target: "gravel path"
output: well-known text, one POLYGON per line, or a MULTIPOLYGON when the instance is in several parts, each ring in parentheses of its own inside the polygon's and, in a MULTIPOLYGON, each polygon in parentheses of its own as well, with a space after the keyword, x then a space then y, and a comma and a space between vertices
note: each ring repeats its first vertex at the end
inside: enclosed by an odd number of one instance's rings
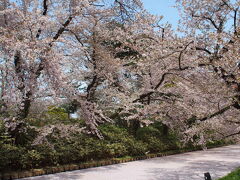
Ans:
POLYGON ((223 176, 227 174, 231 171, 240 166, 240 145, 231 145, 224 147, 211 149, 206 151, 198 151, 175 155, 144 160, 125 163, 106 166, 73 171, 35 177, 21 179, 24 180, 204 180, 204 173, 209 171, 213 179, 216 179, 223 176))

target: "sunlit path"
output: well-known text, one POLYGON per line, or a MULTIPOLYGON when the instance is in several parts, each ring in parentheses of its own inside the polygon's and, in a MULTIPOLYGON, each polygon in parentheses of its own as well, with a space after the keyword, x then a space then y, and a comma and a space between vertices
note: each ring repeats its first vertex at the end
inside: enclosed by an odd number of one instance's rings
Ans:
POLYGON ((220 177, 225 175, 236 168, 240 166, 240 145, 232 145, 230 146, 212 149, 205 151, 199 151, 170 156, 138 161, 107 166, 87 169, 61 173, 30 178, 25 178, 24 180, 91 180, 204 180, 203 174, 209 171, 213 179, 220 177))

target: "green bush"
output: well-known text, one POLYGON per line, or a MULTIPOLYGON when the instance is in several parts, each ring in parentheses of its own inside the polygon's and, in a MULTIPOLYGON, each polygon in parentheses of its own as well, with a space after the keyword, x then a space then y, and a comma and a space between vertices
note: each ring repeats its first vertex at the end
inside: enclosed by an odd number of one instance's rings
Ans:
POLYGON ((48 117, 48 119, 52 120, 53 121, 63 121, 68 120, 68 114, 64 108, 57 107, 53 106, 50 106, 48 109, 47 113, 46 113, 48 117))
POLYGON ((36 115, 32 116, 30 113, 30 115, 26 120, 30 125, 38 127, 41 127, 46 125, 60 123, 58 122, 64 123, 66 124, 71 123, 70 118, 69 120, 68 114, 65 109, 60 107, 54 106, 49 106, 47 111, 45 111, 41 113, 37 116, 36 115))
POLYGON ((22 163, 20 162, 21 156, 25 154, 25 149, 21 147, 18 147, 14 145, 10 144, 5 144, 1 143, 0 146, 0 169, 3 170, 10 169, 14 169, 14 168, 18 169, 22 168, 22 163))
POLYGON ((136 135, 137 138, 143 140, 144 142, 148 142, 149 138, 154 137, 160 138, 162 134, 161 133, 159 130, 154 127, 150 126, 146 126, 148 127, 139 128, 136 135))
MULTIPOLYGON (((138 156, 143 155, 147 152, 155 153, 171 149, 177 148, 178 139, 176 135, 169 130, 167 135, 165 134, 163 125, 157 123, 143 128, 139 128, 136 133, 136 137, 129 132, 127 128, 122 128, 112 124, 104 124, 98 127, 104 137, 103 140, 93 136, 79 133, 63 138, 58 131, 54 131, 51 135, 47 136, 48 144, 35 145, 31 145, 31 140, 24 144, 18 145, 18 146, 14 144, 14 140, 6 132, 5 134, 4 126, 0 124, 0 170, 19 169, 26 169, 65 164, 77 163, 95 160, 114 158, 120 158, 128 156, 138 156)), ((32 133, 26 133, 25 136, 32 136, 32 133)))
POLYGON ((126 149, 126 154, 122 153, 122 156, 126 155, 135 156, 140 155, 144 155, 147 150, 146 148, 146 144, 145 144, 141 141, 136 140, 132 135, 128 133, 127 129, 118 127, 115 125, 103 125, 99 127, 105 139, 105 141, 112 143, 121 143, 126 149))
POLYGON ((125 128, 121 128, 115 125, 109 124, 106 124, 99 126, 99 128, 101 132, 104 137, 104 139, 110 142, 118 142, 124 140, 124 139, 129 137, 130 135, 125 128))
POLYGON ((137 140, 133 138, 127 138, 129 139, 125 139, 125 143, 127 147, 128 155, 132 156, 136 156, 145 155, 147 151, 147 146, 144 142, 137 140))
MULTIPOLYGON (((64 164, 72 162, 76 162, 87 161, 91 155, 94 155, 94 151, 95 151, 96 147, 99 147, 99 143, 91 138, 87 138, 87 136, 85 140, 82 135, 80 135, 70 140, 68 139, 63 139, 54 144, 54 149, 55 149, 59 159, 59 163, 62 164, 64 164)), ((96 156, 97 154, 97 153, 95 154, 96 156)))
POLYGON ((27 150, 25 154, 24 153, 20 159, 21 164, 22 168, 26 169, 29 168, 34 168, 39 167, 39 166, 41 163, 41 159, 45 158, 41 156, 41 153, 36 150, 27 150))
POLYGON ((59 156, 54 148, 49 146, 48 144, 39 144, 41 145, 36 145, 32 147, 32 149, 37 151, 38 152, 39 152, 40 157, 41 157, 39 161, 40 161, 38 165, 42 167, 46 166, 57 165, 59 164, 59 156))
POLYGON ((157 129, 151 126, 146 127, 140 128, 139 128, 136 133, 136 135, 137 139, 141 140, 147 144, 147 149, 152 153, 159 152, 163 150, 164 150, 165 147, 163 142, 162 142, 160 138, 161 136, 161 132, 157 129))
POLYGON ((4 125, 2 121, 0 121, 0 170, 8 169, 13 168, 21 168, 21 164, 19 160, 22 155, 25 154, 24 150, 26 149, 14 145, 14 139, 10 137, 10 136, 6 131, 4 125))
POLYGON ((151 153, 155 153, 168 150, 174 150, 179 148, 180 143, 176 135, 171 131, 167 130, 167 132, 165 131, 166 127, 159 122, 158 122, 156 123, 155 123, 146 127, 140 128, 137 130, 136 134, 136 138, 142 141, 147 144, 147 148, 151 153))
POLYGON ((105 148, 107 155, 108 153, 109 158, 118 157, 122 157, 127 155, 128 153, 126 146, 122 143, 113 143, 111 144, 106 144, 106 150, 105 148))
POLYGON ((59 144, 55 145, 56 155, 57 155, 59 160, 58 163, 61 164, 67 164, 69 163, 83 160, 83 155, 80 148, 82 146, 77 146, 77 143, 74 143, 70 144, 59 144))

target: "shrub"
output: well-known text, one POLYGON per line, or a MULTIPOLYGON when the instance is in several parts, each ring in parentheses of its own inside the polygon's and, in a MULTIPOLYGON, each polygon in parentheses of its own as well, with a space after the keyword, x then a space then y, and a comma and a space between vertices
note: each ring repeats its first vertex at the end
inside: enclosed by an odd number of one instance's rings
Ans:
POLYGON ((32 147, 35 151, 39 152, 41 158, 38 160, 40 161, 38 165, 40 166, 44 166, 57 165, 59 164, 59 157, 57 153, 53 148, 54 147, 51 147, 47 144, 39 144, 41 145, 36 145, 32 147))
POLYGON ((109 158, 118 157, 122 157, 128 155, 127 147, 122 143, 113 143, 111 144, 106 144, 106 146, 105 150, 108 155, 109 158))
MULTIPOLYGON (((14 144, 14 140, 9 135, 5 133, 4 126, 0 125, 0 170, 13 169, 25 169, 64 164, 84 162, 92 160, 96 160, 112 158, 119 158, 127 156, 138 156, 143 155, 148 151, 153 153, 163 151, 177 146, 177 139, 174 133, 173 134, 170 130, 167 136, 163 134, 163 130, 161 124, 154 124, 150 126, 138 129, 137 134, 137 139, 125 128, 121 128, 112 124, 105 124, 100 126, 99 128, 105 138, 102 140, 92 136, 80 133, 72 134, 71 136, 63 138, 58 131, 54 131, 51 135, 47 136, 48 142, 50 144, 32 145, 30 144, 30 140, 26 143, 18 146, 14 144)), ((29 136, 32 134, 27 134, 25 135, 29 136)))
POLYGON ((73 118, 69 118, 69 115, 67 111, 63 108, 54 106, 50 106, 47 111, 45 111, 38 115, 34 115, 30 114, 26 119, 26 123, 27 122, 32 126, 38 127, 42 127, 48 125, 52 125, 60 123, 67 125, 77 124, 82 127, 85 126, 86 126, 85 121, 82 119, 73 118))
POLYGON ((150 126, 146 126, 148 127, 139 128, 136 135, 137 138, 140 139, 145 142, 149 142, 148 141, 150 137, 155 137, 160 138, 162 134, 161 133, 159 130, 154 127, 150 126))
POLYGON ((27 150, 26 153, 21 156, 20 160, 22 168, 26 169, 30 168, 34 168, 39 167, 39 166, 41 163, 41 159, 45 158, 41 156, 41 153, 36 150, 27 150))
POLYGON ((164 125, 159 122, 158 122, 156 123, 155 123, 146 127, 140 128, 137 130, 136 134, 136 138, 142 141, 147 144, 147 149, 152 153, 160 152, 162 151, 178 149, 180 144, 180 143, 177 137, 171 130, 167 130, 167 134, 166 131, 166 127, 164 127, 164 125))
POLYGON ((1 143, 0 146, 0 169, 3 170, 17 168, 17 169, 21 168, 21 163, 19 161, 20 157, 25 153, 22 148, 18 148, 18 147, 11 144, 5 144, 1 143))
POLYGON ((121 143, 126 149, 126 153, 122 153, 122 156, 127 155, 134 156, 141 155, 145 154, 146 150, 146 145, 141 141, 136 140, 132 135, 128 133, 127 129, 118 127, 119 126, 106 124, 99 127, 102 133, 105 138, 105 141, 112 143, 121 143))
POLYGON ((47 113, 46 113, 48 117, 48 119, 52 120, 53 121, 63 121, 68 120, 68 114, 64 108, 57 107, 53 106, 50 106, 48 109, 47 113))
POLYGON ((127 138, 129 139, 125 139, 125 143, 127 148, 128 154, 128 155, 132 156, 136 156, 145 155, 147 151, 147 146, 144 142, 131 138, 127 138))
POLYGON ((10 136, 6 131, 4 125, 2 121, 0 121, 0 170, 4 170, 14 168, 22 168, 22 165, 19 160, 22 155, 25 154, 25 149, 14 144, 14 139, 10 137, 10 136))

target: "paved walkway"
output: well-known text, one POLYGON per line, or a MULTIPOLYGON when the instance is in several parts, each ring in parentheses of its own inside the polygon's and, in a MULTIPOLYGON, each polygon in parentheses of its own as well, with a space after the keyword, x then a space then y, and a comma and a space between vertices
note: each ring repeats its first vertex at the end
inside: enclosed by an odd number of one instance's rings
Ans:
POLYGON ((30 178, 26 178, 23 180, 204 180, 203 174, 206 172, 210 172, 211 175, 214 180, 227 174, 231 171, 240 166, 240 145, 233 145, 224 147, 212 149, 205 151, 199 151, 175 155, 144 160, 125 163, 93 168, 60 173, 30 178))

